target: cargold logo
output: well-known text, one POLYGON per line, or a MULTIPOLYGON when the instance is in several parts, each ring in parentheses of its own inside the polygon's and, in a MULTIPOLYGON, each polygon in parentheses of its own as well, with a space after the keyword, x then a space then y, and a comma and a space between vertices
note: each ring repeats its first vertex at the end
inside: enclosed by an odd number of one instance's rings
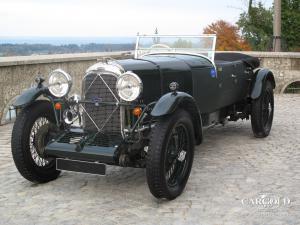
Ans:
POLYGON ((287 197, 283 197, 270 193, 261 193, 256 196, 249 198, 245 198, 241 200, 242 204, 249 207, 255 207, 259 209, 265 210, 269 210, 276 209, 283 206, 287 206, 291 204, 291 200, 287 197))

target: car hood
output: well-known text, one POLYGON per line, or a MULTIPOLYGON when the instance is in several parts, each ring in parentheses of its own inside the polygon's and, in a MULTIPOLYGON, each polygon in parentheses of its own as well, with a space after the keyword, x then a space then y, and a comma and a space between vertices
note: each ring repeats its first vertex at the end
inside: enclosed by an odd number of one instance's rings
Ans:
POLYGON ((137 59, 132 59, 118 60, 117 62, 123 67, 125 71, 131 71, 137 74, 141 79, 143 83, 143 93, 141 97, 145 103, 158 100, 161 96, 169 91, 169 84, 172 82, 177 82, 179 85, 179 91, 183 91, 192 94, 192 76, 193 70, 198 69, 209 67, 212 67, 213 65, 209 60, 204 57, 191 55, 177 54, 160 54, 158 55, 150 55, 137 59))

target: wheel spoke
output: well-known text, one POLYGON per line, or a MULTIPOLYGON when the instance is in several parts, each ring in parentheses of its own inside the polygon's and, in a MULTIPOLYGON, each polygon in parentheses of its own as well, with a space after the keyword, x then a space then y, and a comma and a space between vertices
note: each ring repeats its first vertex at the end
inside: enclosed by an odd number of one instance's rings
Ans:
POLYGON ((182 150, 183 149, 185 145, 186 139, 185 135, 186 135, 184 131, 182 129, 181 134, 181 138, 180 139, 181 141, 180 146, 180 150, 182 150))
POLYGON ((174 162, 172 162, 170 167, 169 170, 168 169, 166 176, 167 174, 167 179, 170 179, 171 177, 174 173, 175 168, 176 164, 176 160, 176 159, 172 161, 174 162))
POLYGON ((168 162, 166 165, 166 179, 168 182, 168 184, 172 186, 184 179, 185 174, 186 160, 188 152, 184 149, 188 149, 187 131, 185 127, 182 125, 177 125, 172 131, 170 139, 167 145, 167 158, 166 162, 168 162))
POLYGON ((265 93, 262 103, 262 121, 264 126, 267 126, 272 115, 273 108, 270 93, 266 92, 268 93, 265 93))
MULTIPOLYGON (((31 131, 29 138, 29 146, 32 158, 36 165, 42 167, 47 166, 50 162, 51 161, 47 160, 40 156, 39 151, 36 147, 36 139, 38 138, 37 135, 40 129, 45 126, 48 126, 50 123, 47 118, 43 117, 39 118, 38 118, 33 125, 31 131)), ((43 136, 42 138, 44 138, 43 136)))

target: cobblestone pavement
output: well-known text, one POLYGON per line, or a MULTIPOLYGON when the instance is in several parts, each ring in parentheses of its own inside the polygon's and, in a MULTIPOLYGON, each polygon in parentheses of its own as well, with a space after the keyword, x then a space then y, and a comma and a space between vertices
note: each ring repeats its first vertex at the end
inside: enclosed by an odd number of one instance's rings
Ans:
POLYGON ((10 141, 11 125, 0 126, 0 224, 95 224, 231 224, 285 224, 300 224, 300 102, 300 95, 276 96, 276 109, 272 132, 270 136, 264 139, 253 138, 250 121, 242 121, 229 123, 224 127, 220 126, 207 130, 203 144, 195 149, 195 158, 191 175, 184 193, 174 201, 159 201, 151 196, 146 183, 145 170, 140 169, 110 167, 106 177, 66 172, 62 173, 60 178, 50 183, 39 185, 33 184, 23 179, 17 171, 13 163, 10 151, 10 141), (269 194, 279 198, 279 202, 270 202, 269 194))

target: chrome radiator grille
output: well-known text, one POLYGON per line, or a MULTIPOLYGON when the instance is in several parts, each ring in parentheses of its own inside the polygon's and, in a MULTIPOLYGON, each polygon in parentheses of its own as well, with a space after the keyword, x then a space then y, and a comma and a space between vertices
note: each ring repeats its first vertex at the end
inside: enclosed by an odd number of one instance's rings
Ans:
POLYGON ((110 74, 98 74, 92 73, 85 76, 82 86, 83 90, 82 92, 85 100, 93 102, 94 103, 83 103, 83 124, 84 130, 88 131, 92 131, 113 134, 121 134, 120 111, 120 107, 116 105, 118 104, 110 105, 97 104, 105 102, 116 103, 120 100, 116 91, 116 87, 117 76, 110 74))

